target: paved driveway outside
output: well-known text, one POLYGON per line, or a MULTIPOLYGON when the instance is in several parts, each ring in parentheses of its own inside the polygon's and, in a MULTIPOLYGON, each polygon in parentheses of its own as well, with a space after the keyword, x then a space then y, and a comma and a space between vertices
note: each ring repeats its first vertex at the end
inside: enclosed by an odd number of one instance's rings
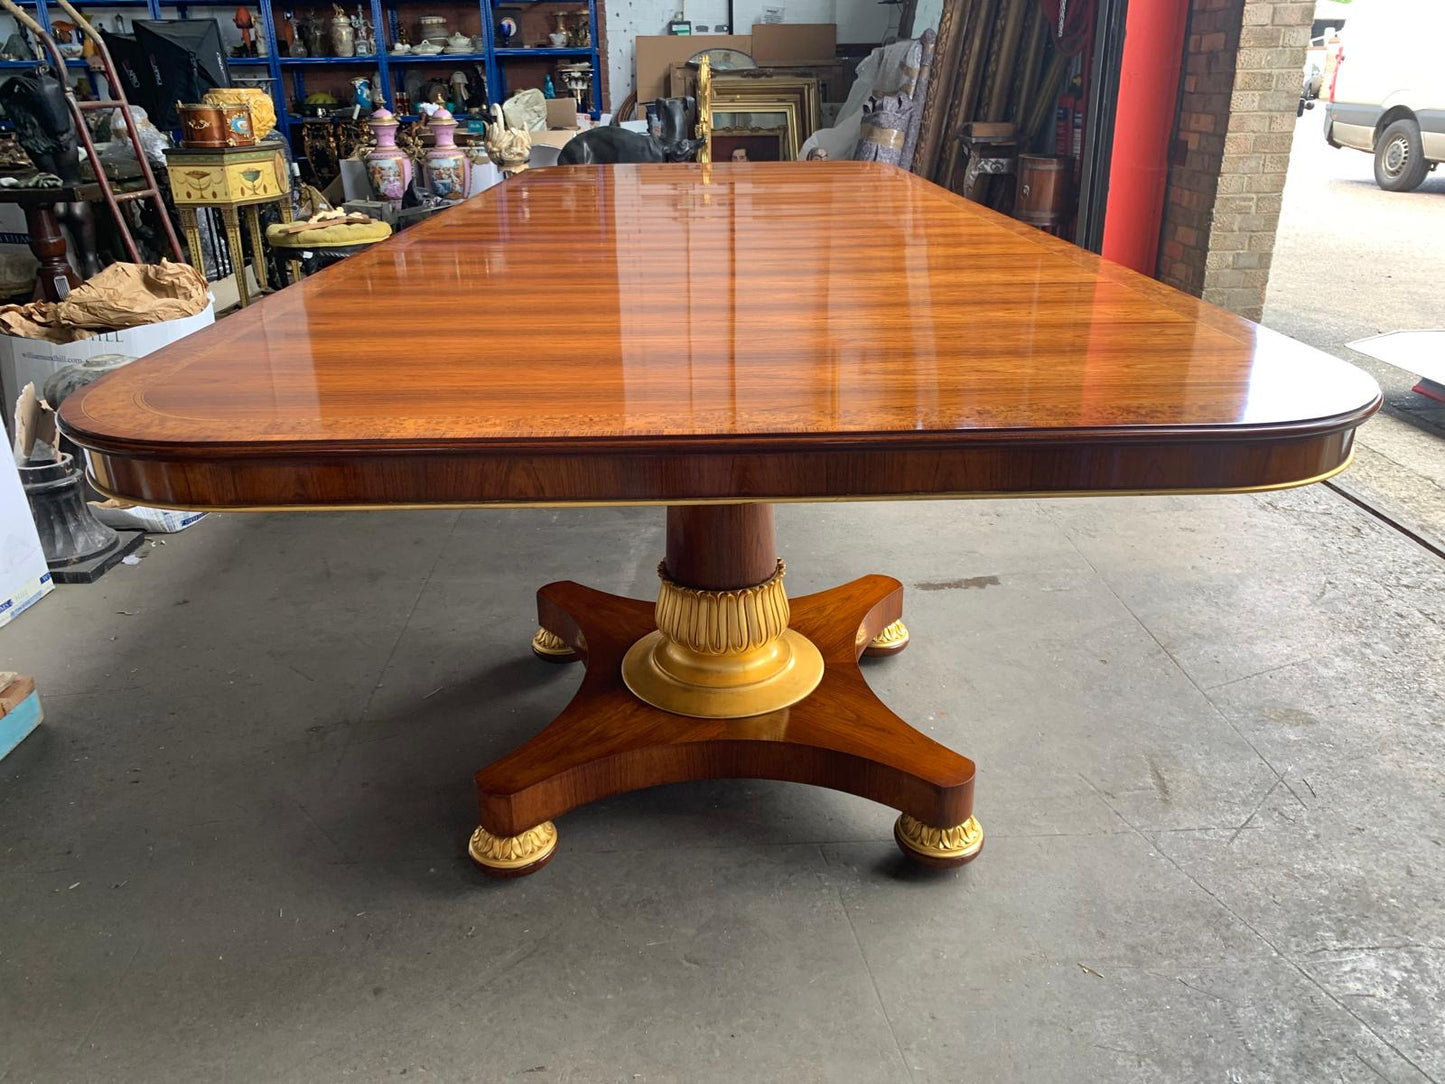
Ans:
POLYGON ((1361 430, 1355 465, 1340 482, 1386 512, 1438 539, 1445 539, 1445 406, 1410 391, 1419 377, 1348 349, 1347 342, 1393 330, 1445 328, 1445 166, 1430 175, 1420 189, 1410 193, 1388 193, 1374 184, 1371 157, 1363 152, 1329 147, 1323 139, 1323 103, 1297 122, 1263 323, 1354 363, 1373 373, 1385 392, 1385 409, 1361 430))

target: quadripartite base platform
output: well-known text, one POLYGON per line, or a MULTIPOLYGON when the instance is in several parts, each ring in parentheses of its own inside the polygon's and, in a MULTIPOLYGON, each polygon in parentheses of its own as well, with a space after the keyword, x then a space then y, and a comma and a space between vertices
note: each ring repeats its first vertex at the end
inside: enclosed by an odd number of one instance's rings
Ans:
MULTIPOLYGON (((562 813, 607 796, 667 783, 716 778, 762 778, 826 786, 888 805, 900 811, 894 835, 904 854, 925 866, 958 866, 978 856, 984 836, 972 814, 974 763, 918 732, 886 707, 865 682, 858 659, 867 654, 896 655, 908 643, 902 620, 902 584, 886 576, 868 576, 826 591, 782 603, 782 625, 821 655, 821 674, 806 695, 784 707, 736 718, 704 718, 661 709, 643 700, 629 686, 624 660, 669 623, 661 604, 607 594, 572 582, 550 583, 537 593, 540 629, 532 647, 541 657, 558 662, 581 658, 587 668, 579 692, 549 727, 476 775, 481 823, 469 843, 470 856, 488 875, 517 876, 538 870, 553 857, 559 836, 552 821, 562 813)), ((746 679, 758 679, 756 636, 746 679)), ((789 658, 781 669, 806 669, 807 659, 789 658)), ((718 710, 706 688, 698 710, 718 710)), ((750 680, 743 703, 764 681, 750 680)), ((706 685, 708 673, 693 676, 706 685)))

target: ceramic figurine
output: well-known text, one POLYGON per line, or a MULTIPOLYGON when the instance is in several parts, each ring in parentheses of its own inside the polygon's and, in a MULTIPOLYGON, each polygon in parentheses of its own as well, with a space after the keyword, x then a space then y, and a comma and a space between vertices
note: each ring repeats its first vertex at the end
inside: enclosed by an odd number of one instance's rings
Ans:
POLYGON ((383 107, 374 112, 368 122, 377 145, 366 153, 365 160, 368 177, 378 197, 389 202, 393 209, 400 209, 405 193, 411 182, 413 174, 413 165, 409 156, 395 144, 399 123, 394 114, 383 107))
POLYGON ((330 28, 332 55, 339 57, 350 57, 355 55, 355 30, 350 19, 339 4, 334 4, 330 28))
POLYGON ((454 144, 457 122, 450 112, 443 107, 429 108, 426 123, 435 133, 435 145, 425 152, 425 174, 427 185, 435 196, 453 202, 465 199, 468 190, 470 162, 464 151, 454 144))
POLYGON ((543 94, 545 99, 556 99, 556 94, 555 85, 549 72, 544 79, 543 94))
POLYGON ((355 38, 355 55, 373 55, 375 50, 371 28, 361 5, 357 5, 356 13, 351 17, 355 38))
POLYGON ((274 30, 277 40, 278 52, 280 56, 294 56, 293 47, 297 37, 293 20, 293 12, 289 10, 282 10, 278 21, 274 23, 274 30))
POLYGON ((371 79, 359 77, 351 79, 351 84, 353 88, 353 101, 358 110, 362 112, 370 112, 373 106, 372 87, 371 79))
POLYGON ((449 81, 451 88, 450 100, 455 104, 457 110, 466 110, 470 97, 470 89, 465 74, 460 71, 456 71, 451 74, 449 81))
POLYGON ((241 33, 240 57, 248 57, 257 55, 252 35, 254 25, 254 20, 248 9, 243 5, 238 8, 233 18, 233 23, 241 33))

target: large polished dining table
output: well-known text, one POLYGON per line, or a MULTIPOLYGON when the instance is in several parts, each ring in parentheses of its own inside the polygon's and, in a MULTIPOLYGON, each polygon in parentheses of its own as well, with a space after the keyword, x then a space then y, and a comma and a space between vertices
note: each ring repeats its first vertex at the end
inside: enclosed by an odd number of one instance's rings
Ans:
MULTIPOLYGON (((710 778, 769 778, 842 789, 896 809, 895 841, 921 865, 956 867, 976 857, 985 838, 973 808, 974 762, 913 729, 869 690, 858 660, 906 648, 902 584, 882 573, 789 600, 771 513, 776 502, 1258 491, 1318 482, 1348 465, 1355 430, 1380 404, 1376 383, 1353 367, 880 163, 815 162, 558 168, 526 173, 101 380, 65 402, 61 420, 99 490, 146 505, 225 511, 652 504, 666 507, 666 540, 657 599, 622 598, 567 581, 539 588, 535 655, 586 666, 579 691, 554 722, 476 775, 480 817, 467 851, 485 872, 508 877, 540 869, 557 848, 556 817, 597 798, 664 783, 710 778)), ((858 538, 885 568, 895 540, 858 538)))

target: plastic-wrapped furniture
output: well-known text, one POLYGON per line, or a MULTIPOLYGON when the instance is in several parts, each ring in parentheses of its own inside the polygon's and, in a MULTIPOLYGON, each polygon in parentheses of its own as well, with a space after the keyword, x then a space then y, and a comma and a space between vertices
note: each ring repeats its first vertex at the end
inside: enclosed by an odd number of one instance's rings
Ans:
POLYGON ((934 51, 935 32, 929 29, 919 39, 901 41, 874 50, 858 66, 853 86, 833 128, 818 130, 804 142, 799 152, 802 159, 818 158, 886 161, 911 170, 934 51))

